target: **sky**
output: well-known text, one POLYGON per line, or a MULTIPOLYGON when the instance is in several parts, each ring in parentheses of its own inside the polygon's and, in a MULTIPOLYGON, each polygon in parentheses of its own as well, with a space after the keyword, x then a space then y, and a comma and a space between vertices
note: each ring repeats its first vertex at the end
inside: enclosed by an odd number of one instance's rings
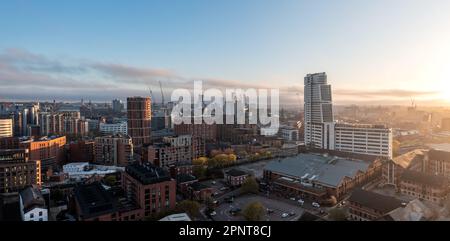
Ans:
POLYGON ((204 80, 204 88, 279 88, 282 102, 297 104, 301 102, 303 94, 303 78, 307 73, 326 72, 333 87, 334 101, 338 104, 410 104, 412 98, 420 105, 450 105, 450 0, 381 0, 371 1, 349 0, 319 0, 315 1, 287 0, 96 0, 59 1, 55 0, 11 0, 0 2, 0 100, 79 100, 108 101, 114 98, 148 94, 150 88, 158 102, 160 80, 168 99, 173 88, 193 88, 193 80, 204 80))

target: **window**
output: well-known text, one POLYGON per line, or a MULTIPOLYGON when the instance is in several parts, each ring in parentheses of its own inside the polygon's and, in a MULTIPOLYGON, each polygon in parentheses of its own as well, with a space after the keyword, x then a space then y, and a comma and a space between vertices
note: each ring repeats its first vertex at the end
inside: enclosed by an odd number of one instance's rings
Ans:
POLYGON ((39 213, 39 216, 42 216, 43 214, 43 212, 41 210, 39 213))
POLYGON ((30 215, 31 220, 33 217, 34 219, 34 214, 32 212, 30 215))

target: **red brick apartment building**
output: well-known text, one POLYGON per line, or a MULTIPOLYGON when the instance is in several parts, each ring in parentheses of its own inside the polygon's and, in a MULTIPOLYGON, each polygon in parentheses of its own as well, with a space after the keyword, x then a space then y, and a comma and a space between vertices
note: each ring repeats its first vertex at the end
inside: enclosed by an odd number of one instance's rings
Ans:
POLYGON ((217 140, 217 124, 209 125, 203 122, 204 123, 198 124, 194 124, 192 121, 192 124, 184 124, 186 123, 179 124, 174 126, 174 131, 176 135, 190 135, 195 137, 199 137, 206 141, 210 143, 215 143, 217 140))
POLYGON ((164 137, 161 142, 156 142, 152 144, 146 145, 142 148, 142 162, 148 162, 161 167, 167 167, 191 164, 192 160, 205 155, 205 143, 201 138, 197 137, 193 137, 190 135, 182 135, 178 136, 164 137))
POLYGON ((64 152, 66 143, 66 136, 57 136, 55 137, 44 137, 37 139, 29 139, 20 141, 19 148, 22 149, 29 149, 29 159, 34 161, 39 160, 41 161, 42 169, 44 171, 51 169, 61 164, 64 160, 65 156, 64 152))
POLYGON ((29 160, 29 153, 27 149, 2 149, 0 152, 0 193, 7 193, 11 192, 18 191, 28 186, 33 185, 41 185, 41 168, 39 160, 29 160))
POLYGON ((151 99, 148 97, 127 97, 127 102, 128 134, 132 137, 134 146, 140 146, 151 142, 151 120, 152 116, 151 109, 151 99))
POLYGON ((126 167, 126 171, 122 176, 122 185, 128 199, 134 203, 142 209, 143 209, 144 217, 149 217, 164 211, 174 209, 176 204, 176 181, 170 177, 168 172, 161 168, 148 163, 142 165, 135 163, 126 167))
POLYGON ((74 142, 69 144, 68 147, 69 148, 68 153, 68 162, 90 162, 90 163, 94 162, 95 141, 82 141, 74 142))

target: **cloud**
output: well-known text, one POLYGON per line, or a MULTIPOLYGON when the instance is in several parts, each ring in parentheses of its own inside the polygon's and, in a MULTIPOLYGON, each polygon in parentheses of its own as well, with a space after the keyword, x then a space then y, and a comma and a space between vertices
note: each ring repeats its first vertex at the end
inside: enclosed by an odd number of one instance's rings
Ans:
MULTIPOLYGON (((173 70, 132 66, 118 63, 99 62, 90 60, 56 59, 21 49, 5 49, 0 55, 0 97, 14 99, 46 99, 51 100, 57 97, 61 99, 68 98, 72 99, 89 98, 93 100, 109 100, 113 98, 123 98, 134 95, 149 95, 148 87, 152 88, 155 99, 161 100, 158 81, 162 82, 166 98, 170 95, 171 91, 178 88, 193 89, 194 80, 203 80, 203 89, 212 88, 224 89, 229 88, 254 89, 265 89, 278 88, 280 92, 280 103, 300 105, 303 100, 303 85, 288 85, 281 80, 277 83, 269 83, 250 81, 224 79, 211 77, 190 77, 180 75, 173 70)), ((332 91, 336 102, 352 100, 364 101, 385 99, 408 100, 412 97, 424 97, 435 96, 437 92, 423 91, 390 89, 384 90, 367 90, 337 89, 332 91)))
POLYGON ((364 98, 384 97, 407 98, 419 96, 432 96, 438 94, 437 92, 431 91, 425 91, 407 90, 391 89, 373 90, 367 91, 369 90, 354 90, 342 89, 338 89, 333 91, 334 96, 335 95, 342 96, 348 96, 364 98))
POLYGON ((175 80, 173 79, 179 80, 184 78, 178 76, 172 71, 164 69, 157 69, 141 68, 124 65, 120 64, 102 63, 94 63, 89 65, 90 68, 103 74, 113 78, 126 79, 132 80, 137 83, 146 83, 146 81, 151 80, 170 79, 175 80))

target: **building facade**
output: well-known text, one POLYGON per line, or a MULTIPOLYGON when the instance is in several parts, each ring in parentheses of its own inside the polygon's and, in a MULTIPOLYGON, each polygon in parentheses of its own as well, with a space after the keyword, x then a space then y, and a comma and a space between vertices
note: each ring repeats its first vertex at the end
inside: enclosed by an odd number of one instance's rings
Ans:
POLYGON ((48 210, 46 206, 44 198, 40 190, 36 186, 32 186, 26 188, 19 193, 20 197, 20 206, 21 216, 23 221, 48 221, 48 210))
POLYGON ((249 175, 245 172, 241 170, 237 169, 231 169, 231 170, 224 172, 224 176, 225 184, 226 182, 229 186, 236 187, 240 186, 245 182, 249 175))
POLYGON ((0 138, 8 137, 12 137, 14 135, 13 128, 13 120, 9 118, 0 118, 0 138))
POLYGON ((95 140, 95 163, 101 165, 126 166, 130 164, 134 161, 133 150, 134 146, 131 137, 127 135, 117 134, 116 135, 110 136, 97 137, 95 140))
POLYGON ((160 168, 148 163, 143 165, 135 163, 126 167, 126 171, 122 176, 122 186, 125 191, 127 198, 142 209, 143 209, 144 217, 149 217, 158 213, 174 209, 176 204, 176 181, 170 177, 169 173, 161 168, 160 168))
POLYGON ((393 148, 392 150, 393 136, 392 129, 385 127, 387 126, 381 125, 355 124, 335 124, 334 129, 334 143, 330 148, 338 151, 377 156, 389 158, 393 158, 393 148))
POLYGON ((348 200, 349 205, 349 216, 351 220, 356 221, 373 221, 377 220, 381 218, 390 212, 402 206, 402 202, 394 197, 386 196, 376 193, 360 189, 354 191, 348 200))
POLYGON ((400 182, 398 186, 398 190, 403 194, 418 198, 422 200, 426 200, 434 203, 440 205, 444 204, 448 197, 450 190, 450 183, 448 178, 443 176, 430 174, 428 173, 416 171, 407 170, 403 172, 403 173, 400 179, 400 182))
POLYGON ((7 193, 21 190, 27 186, 34 185, 41 185, 41 168, 39 159, 33 161, 29 160, 29 151, 26 149, 16 149, 14 150, 0 150, 0 193, 7 193))
POLYGON ((197 158, 205 155, 205 144, 203 139, 189 135, 182 135, 178 136, 164 137, 161 142, 154 143, 151 145, 144 146, 142 150, 142 162, 148 162, 160 167, 167 167, 191 164, 193 160, 197 158))
POLYGON ((294 157, 290 157, 270 162, 265 166, 263 174, 266 181, 272 185, 274 191, 283 194, 324 203, 329 202, 333 199, 340 200, 347 194, 355 188, 381 176, 382 159, 367 156, 367 159, 355 159, 347 157, 345 153, 341 153, 341 156, 330 156, 326 154, 300 154, 294 157))
POLYGON ((19 148, 29 150, 29 159, 34 161, 39 160, 41 161, 42 169, 43 172, 56 168, 65 160, 65 154, 66 136, 54 136, 52 137, 44 137, 36 139, 33 138, 29 138, 20 142, 19 144, 19 148))
POLYGON ((304 114, 305 122, 304 121, 305 129, 305 144, 315 147, 320 148, 324 145, 323 134, 327 132, 324 128, 326 123, 334 123, 332 100, 331 85, 328 84, 326 73, 317 73, 315 74, 308 74, 304 80, 304 106, 305 116, 304 114))
POLYGON ((305 91, 304 95, 305 103, 304 127, 305 129, 304 134, 305 146, 312 148, 317 148, 377 156, 388 158, 392 158, 393 154, 392 146, 393 138, 392 129, 382 125, 369 125, 338 123, 334 122, 331 85, 328 85, 326 73, 319 73, 317 74, 308 74, 305 78, 305 91))
POLYGON ((106 123, 100 123, 99 126, 99 131, 103 134, 109 134, 113 135, 116 134, 120 134, 127 135, 128 133, 128 126, 127 122, 121 122, 119 123, 110 124, 106 123))
POLYGON ((147 144, 151 142, 151 119, 152 115, 151 106, 151 99, 148 97, 128 97, 127 100, 128 133, 133 140, 133 144, 137 146, 142 146, 143 144, 147 144))
POLYGON ((87 141, 83 140, 81 141, 73 142, 68 145, 68 162, 87 162, 91 163, 94 162, 95 158, 95 141, 87 141))

